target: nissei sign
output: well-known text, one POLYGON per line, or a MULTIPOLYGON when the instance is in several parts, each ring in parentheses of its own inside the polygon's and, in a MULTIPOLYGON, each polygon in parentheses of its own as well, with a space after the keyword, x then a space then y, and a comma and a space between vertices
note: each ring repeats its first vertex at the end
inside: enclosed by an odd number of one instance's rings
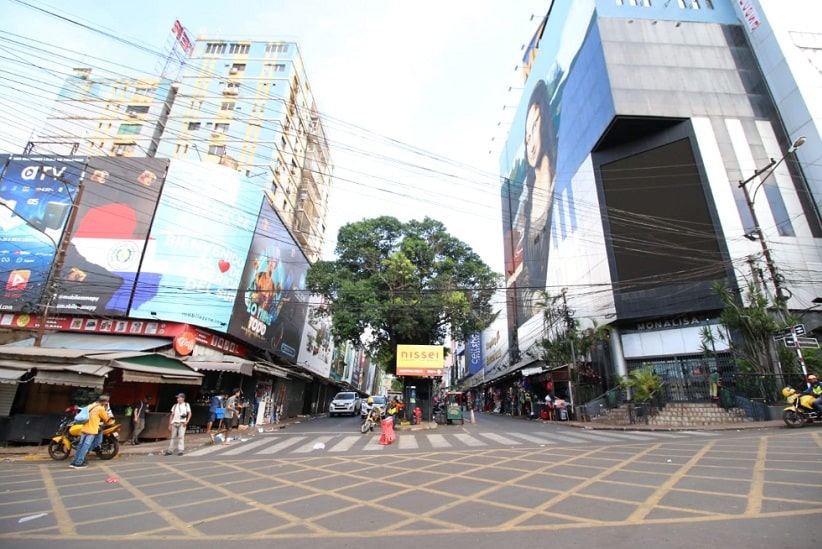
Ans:
POLYGON ((397 345, 397 361, 396 376, 402 376, 425 377, 442 377, 444 367, 443 360, 443 350, 442 346, 436 345, 397 345))

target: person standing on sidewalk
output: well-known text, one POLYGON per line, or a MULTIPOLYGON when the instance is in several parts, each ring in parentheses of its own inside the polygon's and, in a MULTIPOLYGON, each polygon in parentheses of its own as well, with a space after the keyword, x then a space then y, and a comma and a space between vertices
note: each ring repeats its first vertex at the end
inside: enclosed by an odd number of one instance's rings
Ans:
POLYGON ((189 422, 191 418, 191 410, 189 404, 185 401, 186 395, 183 393, 176 395, 177 402, 173 405, 169 419, 169 429, 171 433, 171 437, 168 449, 164 455, 172 455, 176 449, 177 455, 183 456, 185 449, 185 433, 189 422))
POLYGON ((213 444, 214 441, 214 436, 212 433, 212 428, 215 421, 219 424, 218 420, 222 421, 223 416, 218 417, 218 410, 224 410, 224 403, 226 396, 224 390, 218 392, 211 397, 209 409, 209 414, 206 428, 206 432, 209 436, 213 444))
POLYGON ((90 405, 89 412, 89 418, 83 425, 80 438, 75 455, 70 465, 71 468, 83 468, 87 467, 86 458, 88 453, 94 446, 95 441, 102 430, 102 427, 109 418, 107 407, 109 400, 109 395, 100 395, 95 403, 90 405))
POLYGON ((146 415, 150 406, 151 396, 147 396, 136 405, 133 410, 133 427, 132 436, 130 440, 131 444, 135 445, 140 444, 139 440, 139 436, 145 427, 145 423, 146 415))

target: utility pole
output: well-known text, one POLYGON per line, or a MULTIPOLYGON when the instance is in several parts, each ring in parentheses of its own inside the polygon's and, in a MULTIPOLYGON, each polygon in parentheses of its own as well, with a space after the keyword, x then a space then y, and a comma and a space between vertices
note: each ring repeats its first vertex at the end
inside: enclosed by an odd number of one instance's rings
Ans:
POLYGON ((569 376, 571 379, 569 390, 570 402, 572 411, 576 414, 576 410, 574 406, 574 394, 575 384, 573 378, 573 374, 576 370, 577 362, 575 351, 574 341, 576 334, 575 326, 573 318, 573 311, 568 309, 566 296, 567 292, 567 288, 563 288, 561 292, 563 304, 563 312, 562 312, 566 325, 566 333, 570 346, 572 361, 572 368, 569 372, 569 376))
POLYGON ((55 257, 47 279, 46 292, 46 297, 42 312, 39 316, 35 340, 33 345, 37 347, 41 346, 44 337, 52 303, 56 296, 58 288, 57 280, 65 258, 66 250, 70 242, 71 236, 76 218, 78 206, 82 197, 84 186, 81 180, 77 186, 77 193, 72 202, 68 220, 55 251, 55 257))

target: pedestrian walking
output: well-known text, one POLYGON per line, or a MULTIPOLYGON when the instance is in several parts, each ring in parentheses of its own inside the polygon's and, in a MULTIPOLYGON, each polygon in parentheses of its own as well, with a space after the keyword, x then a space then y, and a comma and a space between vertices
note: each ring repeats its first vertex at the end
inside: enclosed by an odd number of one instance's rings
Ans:
POLYGON ((225 391, 220 391, 211 397, 209 409, 209 414, 206 428, 206 432, 209 436, 212 442, 214 442, 214 436, 212 432, 213 423, 222 421, 223 417, 218 417, 219 410, 224 410, 224 402, 226 398, 225 391))
POLYGON ((74 458, 70 464, 70 468, 83 468, 87 467, 86 459, 87 455, 92 448, 105 423, 109 418, 109 414, 107 410, 109 399, 109 395, 100 395, 95 403, 89 406, 89 419, 84 422, 81 432, 81 435, 74 458))
POLYGON ((171 437, 168 449, 164 455, 172 455, 176 451, 178 455, 183 456, 185 449, 185 434, 187 426, 191 418, 191 410, 189 405, 185 400, 186 396, 183 392, 176 396, 177 402, 172 406, 171 413, 169 417, 169 429, 171 432, 171 437))
POLYGON ((225 435, 223 443, 224 445, 229 444, 229 437, 231 430, 239 425, 239 408, 241 408, 239 401, 241 390, 240 388, 235 388, 232 392, 231 396, 229 396, 226 402, 224 415, 225 435))
POLYGON ((140 444, 139 440, 139 436, 145 427, 145 423, 146 415, 150 407, 151 396, 147 395, 143 399, 136 404, 133 409, 133 429, 130 443, 134 445, 140 444))

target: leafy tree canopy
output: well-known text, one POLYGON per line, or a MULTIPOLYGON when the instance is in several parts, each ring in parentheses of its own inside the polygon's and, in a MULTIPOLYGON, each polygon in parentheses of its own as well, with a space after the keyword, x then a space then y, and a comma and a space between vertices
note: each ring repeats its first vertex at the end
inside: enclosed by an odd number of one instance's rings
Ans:
POLYGON ((496 317, 490 302, 501 277, 492 271, 469 246, 448 234, 443 224, 430 218, 403 223, 393 217, 384 216, 346 224, 338 232, 335 261, 320 261, 311 266, 305 279, 308 291, 323 297, 324 305, 314 314, 332 317, 335 343, 351 342, 364 349, 388 371, 395 372, 396 344, 442 345, 449 327, 453 336, 462 339, 487 327, 496 317))

